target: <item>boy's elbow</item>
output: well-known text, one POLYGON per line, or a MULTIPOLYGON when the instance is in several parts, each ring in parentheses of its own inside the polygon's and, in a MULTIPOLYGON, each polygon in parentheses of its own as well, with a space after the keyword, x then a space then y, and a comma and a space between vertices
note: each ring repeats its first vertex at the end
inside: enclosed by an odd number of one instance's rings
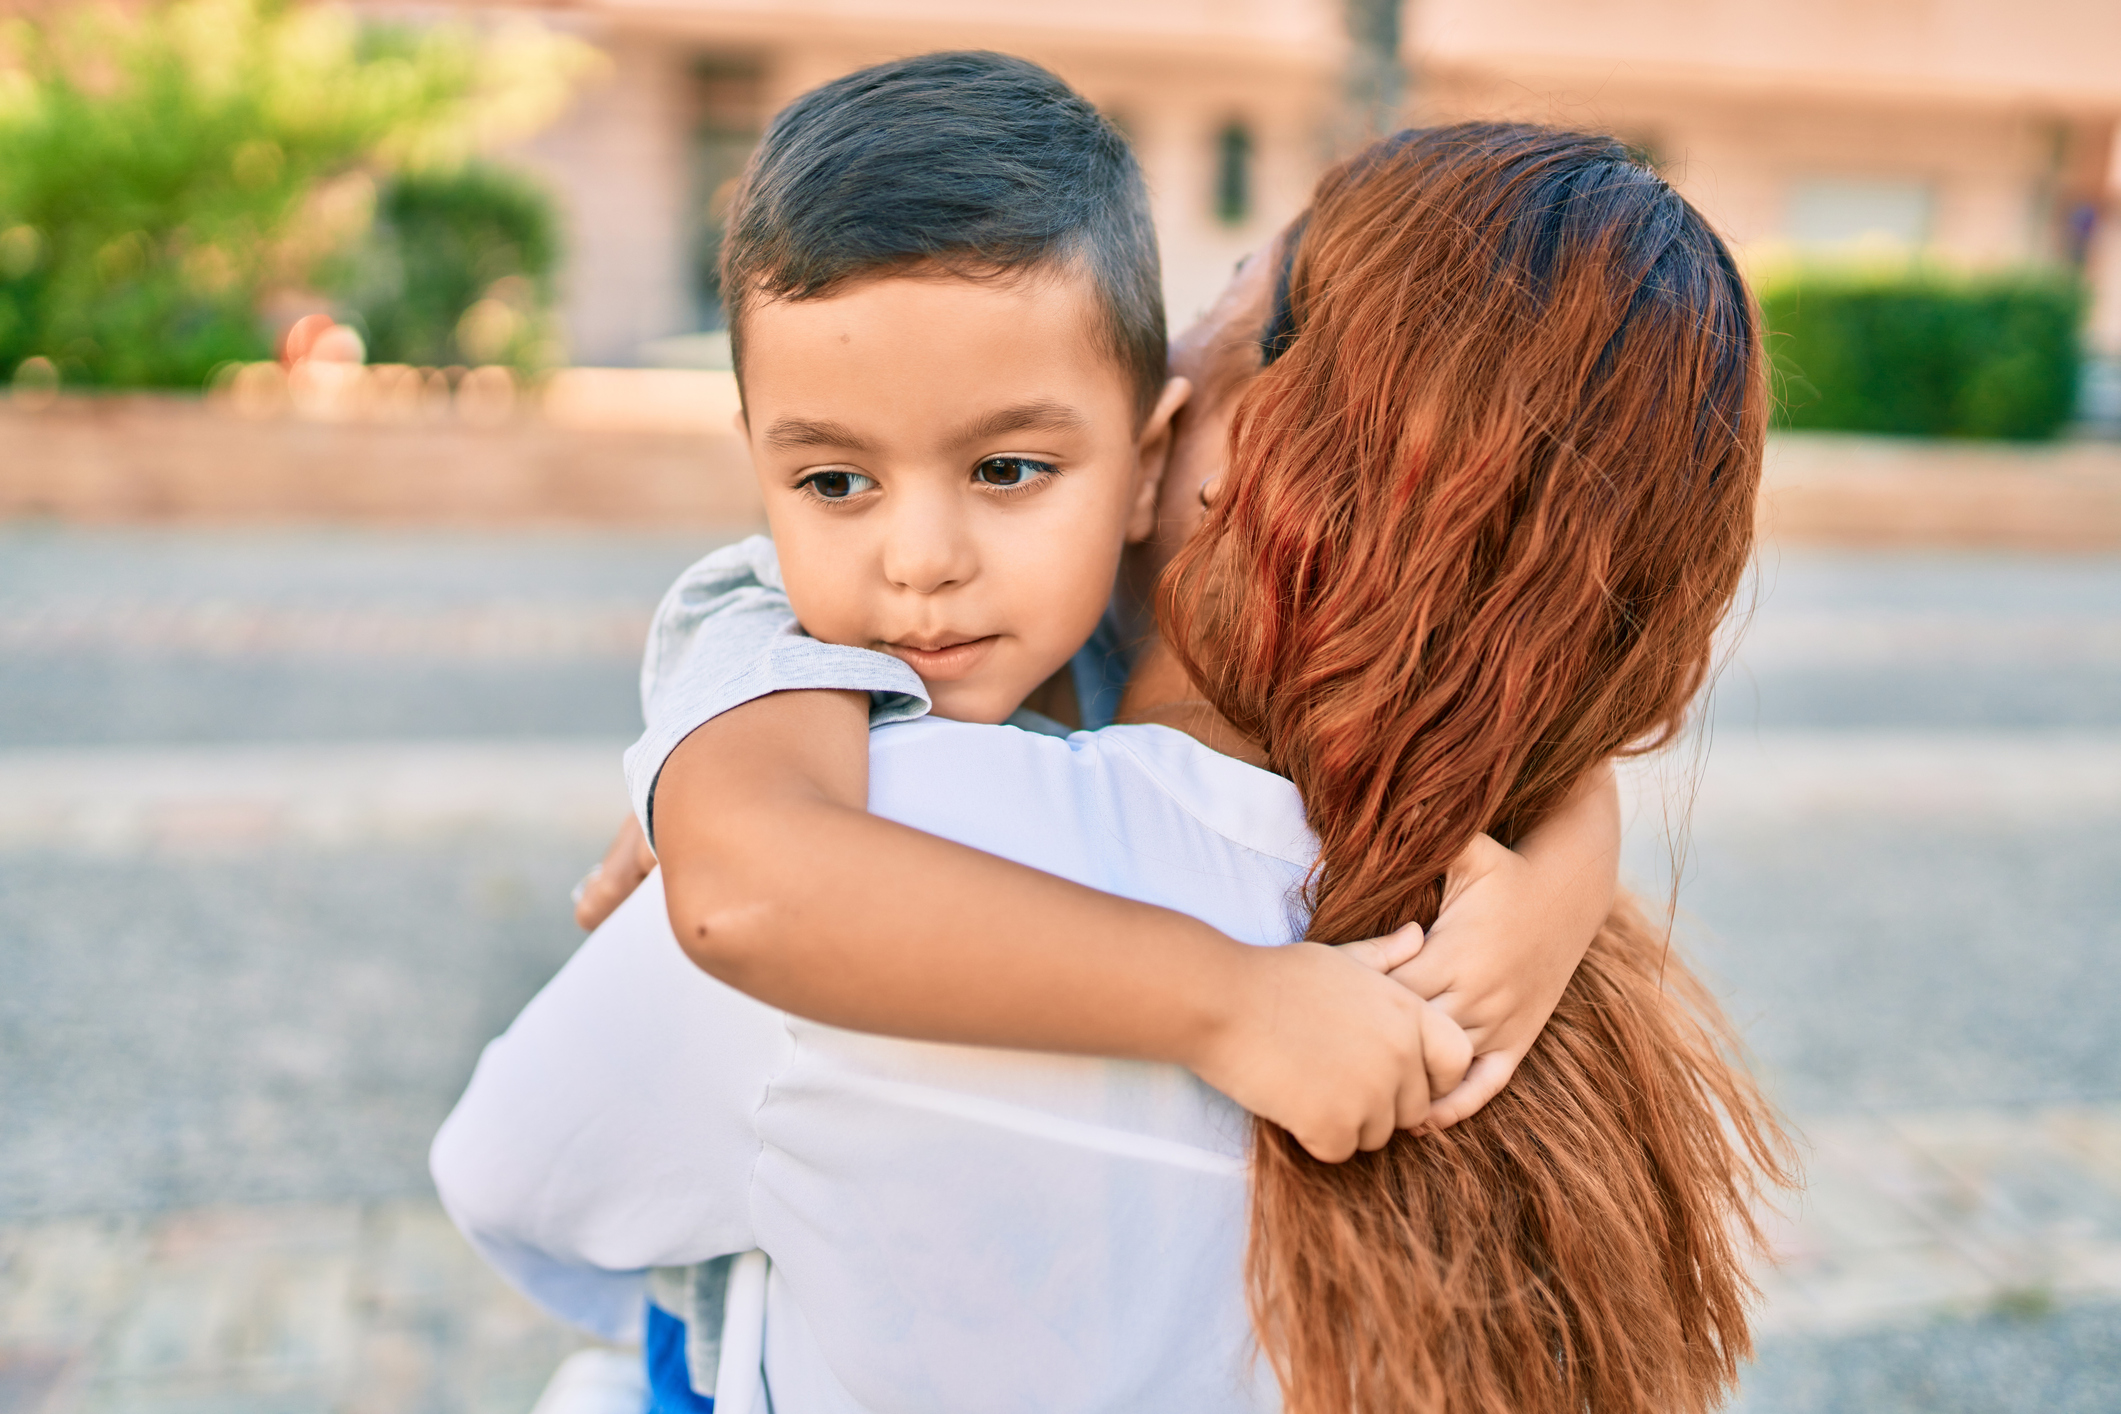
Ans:
POLYGON ((767 916, 771 907, 766 901, 730 897, 730 890, 692 876, 674 876, 666 866, 666 901, 672 933, 688 959, 701 970, 741 990, 766 954, 767 916))

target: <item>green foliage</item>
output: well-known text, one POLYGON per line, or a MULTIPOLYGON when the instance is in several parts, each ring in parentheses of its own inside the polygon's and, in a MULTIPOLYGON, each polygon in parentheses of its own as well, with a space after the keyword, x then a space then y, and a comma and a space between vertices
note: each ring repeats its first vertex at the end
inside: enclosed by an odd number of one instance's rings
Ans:
POLYGON ((1781 425, 1793 428, 1955 437, 2028 440, 2052 437, 2070 418, 2077 386, 2079 353, 2077 332, 2085 301, 2081 286, 2070 276, 2045 270, 1967 277, 1926 270, 1870 271, 1812 269, 1764 280, 1761 294, 1778 381, 1781 425))
POLYGON ((526 45, 519 36, 497 71, 494 45, 449 27, 411 33, 364 27, 341 11, 262 0, 170 0, 134 10, 67 8, 0 26, 0 374, 34 354, 52 358, 69 384, 199 387, 216 363, 270 352, 258 306, 273 291, 300 292, 367 227, 375 189, 367 171, 461 158, 497 106, 549 100, 552 73, 581 61, 559 41, 526 45))
POLYGON ((531 372, 550 359, 549 311, 559 252, 556 216, 544 192, 524 176, 484 164, 471 164, 449 172, 408 173, 391 180, 378 200, 374 230, 348 264, 339 285, 348 308, 365 327, 370 357, 377 361, 430 365, 505 362, 531 372))

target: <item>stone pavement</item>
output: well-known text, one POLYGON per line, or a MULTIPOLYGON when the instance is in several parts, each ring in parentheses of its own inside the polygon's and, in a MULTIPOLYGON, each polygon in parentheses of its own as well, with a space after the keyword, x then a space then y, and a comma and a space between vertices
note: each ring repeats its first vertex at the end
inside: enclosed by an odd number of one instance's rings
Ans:
MULTIPOLYGON (((432 1199, 407 1198, 366 1203, 274 1205, 64 1218, 0 1228, 0 1329, 7 1333, 0 1408, 46 1412, 325 1409, 371 1414, 524 1412, 560 1357, 582 1343, 498 1284, 460 1242, 432 1199)), ((1802 1337, 1907 1341, 1947 1328, 1998 1326, 2004 1335, 2103 1320, 2095 1335, 2109 1346, 2121 1329, 2121 1105, 2007 1115, 1984 1111, 1831 1121, 1806 1125, 1808 1185, 1800 1219, 1781 1230, 1782 1268, 1761 1275, 1768 1296, 1761 1327, 1771 1380, 1791 1373, 1772 1353, 1802 1337)), ((2094 1384, 2096 1358, 2077 1373, 2096 1398, 2111 1398, 2115 1383, 2094 1384)), ((2073 1407, 2050 1391, 2040 1404, 1991 1407, 2073 1407)))
POLYGON ((1801 1122, 1805 1192, 1775 1233, 1780 1264, 1760 1274, 1767 1298, 1760 1327, 1762 1335, 1835 1334, 1953 1314, 2045 1314, 2066 1303, 2121 1302, 2121 1104, 2038 1109, 1888 1112, 1801 1122))
MULTIPOLYGON (((0 1242, 0 1411, 523 1410, 574 1338, 503 1290, 453 1236, 425 1187, 424 1148, 478 1052, 575 945, 564 894, 622 813, 614 755, 632 728, 630 635, 697 543, 678 537, 0 530, 0 1242)), ((1804 1144, 1809 1189, 1776 1228, 1783 1265, 1763 1275, 1762 1350, 1739 1402, 1746 1413, 2121 1409, 2121 765, 2121 561, 1785 553, 1763 566, 1761 608, 1719 688, 1704 757, 1682 753, 1631 773, 1630 876, 1659 897, 1676 855, 1665 822, 1684 817, 1680 940, 1715 981, 1804 1144)))
POLYGON ((0 1407, 13 1413, 259 1414, 285 1410, 329 1410, 346 1414, 523 1414, 563 1355, 585 1343, 497 1282, 460 1240, 432 1199, 409 1198, 362 1204, 306 1204, 73 1217, 0 1230, 0 1332, 0 1407))

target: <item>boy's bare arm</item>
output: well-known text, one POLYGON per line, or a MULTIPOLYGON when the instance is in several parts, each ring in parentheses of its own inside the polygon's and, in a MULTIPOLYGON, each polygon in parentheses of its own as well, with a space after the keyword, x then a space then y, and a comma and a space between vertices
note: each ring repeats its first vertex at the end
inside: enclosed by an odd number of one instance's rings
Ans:
POLYGON ((1187 915, 1099 892, 866 813, 867 698, 861 693, 791 692, 760 698, 702 725, 667 760, 656 786, 656 832, 673 930, 700 967, 754 997, 819 1021, 887 1035, 1182 1063, 1250 1110, 1285 1126, 1319 1158, 1341 1159, 1425 1118, 1429 1094, 1453 1085, 1471 1054, 1457 1028, 1409 991, 1379 976, 1415 945, 1415 936, 1336 948, 1244 946, 1187 915))
POLYGON ((1501 1090, 1540 1033, 1609 911, 1616 891, 1621 829, 1617 784, 1609 763, 1586 774, 1563 807, 1509 849, 1483 834, 1452 864, 1442 910, 1416 956, 1392 974, 1459 1022, 1473 1042, 1476 1060, 1463 1083, 1436 1100, 1430 1123, 1445 1127, 1474 1113, 1501 1090))

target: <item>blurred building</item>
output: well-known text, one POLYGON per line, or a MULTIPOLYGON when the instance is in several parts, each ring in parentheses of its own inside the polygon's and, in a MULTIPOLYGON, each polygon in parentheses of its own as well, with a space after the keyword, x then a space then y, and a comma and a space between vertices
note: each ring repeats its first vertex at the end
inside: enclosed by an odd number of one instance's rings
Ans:
MULTIPOLYGON (((1753 251, 1835 252, 1884 243, 1975 266, 2051 261, 2087 267, 2099 292, 2094 342, 2121 355, 2121 4, 2105 0, 1476 0, 1412 0, 1402 26, 1409 118, 1528 117, 1613 131, 1649 155, 1736 240, 1753 251)), ((1136 142, 1152 185, 1174 325, 1201 309, 1238 257, 1295 212, 1336 141, 1346 142, 1347 0, 620 0, 559 0, 536 13, 601 45, 612 59, 608 75, 521 155, 546 173, 565 203, 572 240, 566 306, 575 359, 595 363, 682 361, 700 351, 677 337, 717 322, 712 271, 729 186, 769 114, 801 91, 870 61, 936 48, 988 46, 1049 64, 1113 116, 1136 142)))
POLYGON ((1436 114, 1503 114, 1610 129, 1656 157, 1674 181, 1744 248, 1830 255, 1873 244, 1916 248, 1946 262, 1975 266, 2054 262, 2088 269, 2095 285, 2094 346, 2121 356, 2121 5, 2112 0, 1779 0, 1414 0, 1410 51, 1421 68, 1424 107, 1436 114))

